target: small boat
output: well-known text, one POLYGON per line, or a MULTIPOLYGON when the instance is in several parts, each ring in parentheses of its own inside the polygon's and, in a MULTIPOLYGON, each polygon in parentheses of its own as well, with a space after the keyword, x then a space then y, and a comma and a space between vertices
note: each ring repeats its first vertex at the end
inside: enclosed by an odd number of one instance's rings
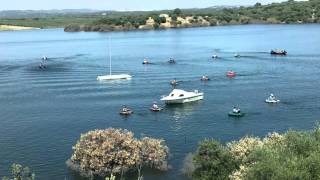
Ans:
POLYGON ((240 54, 236 53, 234 56, 234 57, 239 58, 241 57, 240 54))
POLYGON ((127 116, 133 114, 133 111, 131 109, 127 108, 123 108, 120 112, 120 116, 121 115, 127 116))
POLYGON ((276 50, 271 50, 270 54, 273 55, 287 55, 287 52, 284 50, 274 49, 276 50))
POLYGON ((151 111, 158 112, 162 110, 162 108, 158 106, 156 102, 154 102, 152 106, 150 108, 151 111))
POLYGON ((217 59, 219 57, 216 55, 212 55, 213 60, 214 59, 217 59))
POLYGON ((175 64, 177 62, 172 58, 170 58, 168 62, 170 64, 175 64))
POLYGON ((159 112, 163 109, 161 107, 155 108, 156 107, 151 107, 150 110, 154 112, 159 112))
POLYGON ((236 76, 236 73, 233 71, 228 71, 226 75, 227 77, 232 78, 236 76))
POLYGON ((238 112, 240 113, 238 113, 231 111, 228 113, 228 116, 235 117, 242 117, 246 114, 244 113, 238 112))
POLYGON ((200 80, 203 81, 209 81, 211 79, 207 76, 205 75, 203 76, 202 76, 200 80))
POLYGON ((278 103, 281 101, 278 99, 274 99, 268 98, 264 101, 267 103, 278 103))
POLYGON ((278 103, 281 101, 278 99, 271 93, 269 97, 264 101, 267 103, 278 103))
POLYGON ((167 104, 180 104, 202 100, 204 97, 204 93, 200 92, 197 90, 196 90, 193 92, 189 92, 179 89, 175 89, 167 96, 162 97, 161 101, 163 101, 167 104))
POLYGON ((145 60, 141 63, 144 64, 150 64, 150 63, 147 59, 143 59, 145 60))

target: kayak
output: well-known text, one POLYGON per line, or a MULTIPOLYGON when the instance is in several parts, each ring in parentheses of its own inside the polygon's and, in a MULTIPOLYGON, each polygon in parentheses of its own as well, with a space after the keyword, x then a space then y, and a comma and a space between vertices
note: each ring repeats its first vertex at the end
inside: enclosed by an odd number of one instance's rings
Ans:
POLYGON ((244 113, 240 113, 242 112, 238 113, 235 113, 232 111, 228 113, 229 116, 236 117, 242 117, 246 114, 244 113))
POLYGON ((268 99, 265 100, 266 103, 279 103, 281 101, 277 99, 275 100, 273 100, 268 98, 268 99))

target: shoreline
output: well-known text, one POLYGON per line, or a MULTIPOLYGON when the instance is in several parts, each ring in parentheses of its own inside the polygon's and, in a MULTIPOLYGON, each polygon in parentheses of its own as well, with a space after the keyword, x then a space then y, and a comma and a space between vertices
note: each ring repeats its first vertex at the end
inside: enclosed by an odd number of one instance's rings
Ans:
POLYGON ((156 29, 155 28, 147 29, 141 29, 137 28, 131 29, 122 29, 95 31, 96 30, 79 29, 75 31, 70 31, 66 30, 66 27, 61 27, 64 31, 68 33, 85 32, 134 32, 153 31, 159 31, 175 29, 186 29, 195 28, 216 27, 233 26, 237 26, 256 25, 320 25, 320 23, 274 23, 262 22, 258 22, 260 23, 255 23, 237 24, 223 24, 211 26, 195 26, 177 27, 160 28, 156 29))
POLYGON ((13 25, 0 25, 0 32, 5 31, 16 31, 31 30, 40 29, 42 28, 32 27, 21 26, 13 25))

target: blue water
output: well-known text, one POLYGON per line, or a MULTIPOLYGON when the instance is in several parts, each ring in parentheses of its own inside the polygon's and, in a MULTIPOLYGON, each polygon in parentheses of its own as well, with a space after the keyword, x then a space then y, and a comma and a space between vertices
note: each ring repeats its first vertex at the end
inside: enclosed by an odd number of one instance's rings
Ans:
POLYGON ((75 180, 81 178, 67 168, 64 162, 71 156, 72 148, 81 134, 91 130, 111 127, 127 129, 135 133, 136 137, 144 135, 165 139, 172 155, 170 160, 171 170, 167 172, 144 172, 145 179, 185 179, 180 172, 185 155, 189 152, 195 151, 199 141, 205 138, 214 138, 224 142, 238 139, 245 135, 263 136, 272 131, 285 131, 291 128, 301 130, 311 129, 320 118, 320 70, 320 25, 249 25, 202 28, 178 29, 158 31, 98 33, 66 33, 61 29, 39 30, 0 33, 0 177, 7 174, 10 164, 17 162, 29 166, 36 172, 38 179, 54 180, 61 179, 75 180), (205 100, 188 105, 166 107, 164 111, 159 113, 152 113, 148 109, 152 102, 171 91, 169 81, 174 78, 181 80, 180 88, 187 90, 199 89, 205 93, 205 100), (113 67, 114 73, 129 73, 134 76, 131 81, 111 82, 98 82, 95 77, 108 72, 108 35, 112 38, 113 67), (229 118, 227 114, 234 105, 239 105, 247 115, 240 119, 229 118), (132 117, 124 118, 119 116, 118 111, 124 103, 129 106, 136 112, 132 117), (264 103, 264 99, 272 92, 282 100, 280 104, 271 106, 264 103), (273 48, 285 48, 288 52, 288 57, 272 57, 268 52, 273 48), (48 69, 44 71, 37 68, 42 55, 48 56, 48 69), (225 72, 232 69, 239 75, 233 79, 225 78, 225 72), (204 84, 199 79, 205 73, 213 80, 204 84), (140 64, 146 56, 155 64, 147 65, 140 64), (178 64, 170 65, 165 62, 173 56, 178 64), (212 54, 216 54, 222 58, 215 60, 211 59, 212 54), (233 57, 234 52, 244 56, 238 59, 233 57))

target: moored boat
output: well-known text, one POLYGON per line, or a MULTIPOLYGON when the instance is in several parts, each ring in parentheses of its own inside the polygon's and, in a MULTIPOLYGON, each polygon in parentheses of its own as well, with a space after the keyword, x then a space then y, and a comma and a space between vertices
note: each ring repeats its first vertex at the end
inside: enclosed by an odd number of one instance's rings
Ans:
POLYGON ((239 112, 237 113, 232 111, 228 113, 228 116, 235 117, 242 117, 246 114, 245 113, 239 112))
POLYGON ((200 80, 203 81, 209 81, 210 79, 207 75, 203 75, 205 76, 202 76, 200 80))
POLYGON ((236 73, 233 71, 228 71, 226 75, 227 77, 232 78, 236 76, 236 73))
POLYGON ((170 58, 168 62, 170 64, 175 64, 177 62, 172 58, 170 58))
POLYGON ((286 50, 274 49, 276 50, 271 50, 270 53, 272 55, 287 55, 287 51, 286 50))
POLYGON ((133 114, 133 111, 130 109, 126 107, 123 107, 120 112, 120 116, 121 115, 127 116, 133 114))
POLYGON ((150 63, 147 59, 143 59, 145 60, 141 63, 144 64, 150 64, 150 63))
POLYGON ((271 93, 269 97, 264 101, 267 103, 272 103, 270 104, 278 103, 281 101, 278 99, 271 93))
POLYGON ((167 104, 181 104, 195 101, 202 100, 204 97, 204 93, 200 92, 197 90, 196 90, 192 92, 185 91, 180 89, 175 89, 167 96, 165 96, 160 100, 163 101, 167 104))
POLYGON ((131 75, 125 74, 119 74, 115 75, 112 74, 108 75, 102 75, 97 77, 97 80, 129 80, 133 77, 131 75))

